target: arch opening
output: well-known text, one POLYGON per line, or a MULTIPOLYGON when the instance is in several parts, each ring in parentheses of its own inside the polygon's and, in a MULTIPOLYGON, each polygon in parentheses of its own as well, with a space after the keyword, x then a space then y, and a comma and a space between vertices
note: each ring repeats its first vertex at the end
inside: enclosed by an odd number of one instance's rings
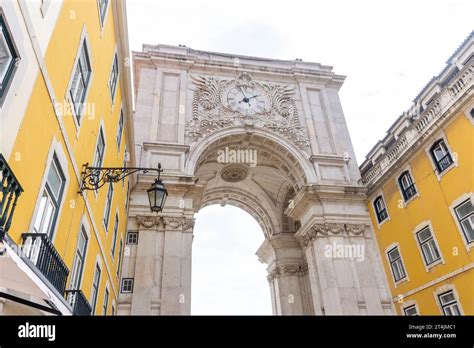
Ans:
POLYGON ((223 207, 209 202, 209 205, 199 211, 196 215, 196 223, 194 228, 192 282, 192 294, 191 315, 272 315, 271 297, 268 287, 266 265, 259 262, 255 252, 266 238, 262 235, 261 228, 255 218, 241 208, 231 205, 223 207), (229 223, 229 221, 238 221, 238 223, 229 223))

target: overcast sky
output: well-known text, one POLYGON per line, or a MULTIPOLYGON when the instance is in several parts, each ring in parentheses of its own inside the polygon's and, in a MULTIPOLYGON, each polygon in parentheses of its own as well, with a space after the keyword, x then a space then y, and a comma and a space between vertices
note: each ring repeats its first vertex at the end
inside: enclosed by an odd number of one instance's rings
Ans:
MULTIPOLYGON (((386 1, 335 1, 293 0, 289 1, 243 0, 184 0, 176 1, 128 0, 129 33, 131 49, 140 51, 142 44, 182 44, 195 49, 283 59, 301 59, 333 66, 336 73, 348 76, 339 93, 359 165, 364 159, 366 154, 379 139, 383 138, 387 129, 400 114, 409 108, 411 102, 429 80, 440 72, 448 58, 473 29, 474 1, 467 0, 423 1, 408 0, 386 1)), ((245 232, 246 241, 235 245, 228 240, 237 242, 236 236, 244 237, 244 230, 251 225, 243 221, 251 217, 242 211, 237 214, 233 208, 212 207, 198 215, 194 244, 193 283, 193 313, 240 313, 243 309, 248 314, 269 313, 269 289, 265 279, 256 270, 260 264, 253 255, 253 264, 243 257, 249 256, 243 246, 253 245, 252 256, 262 241, 262 233, 255 222, 252 233, 245 232), (248 306, 249 299, 238 295, 244 292, 247 297, 248 286, 256 288, 252 306, 248 306), (229 289, 230 277, 241 276, 253 271, 237 281, 234 291, 229 289), (219 264, 215 274, 208 267, 211 260, 219 264), (242 258, 219 259, 223 255, 235 255, 237 252, 242 258), (212 277, 220 277, 224 282, 211 282, 212 277), (213 297, 207 292, 211 289, 220 295, 213 297), (229 226, 228 222, 235 218, 239 221, 229 226), (260 301, 268 301, 268 306, 260 306, 260 301), (227 294, 227 300, 221 296, 224 290, 227 294)))

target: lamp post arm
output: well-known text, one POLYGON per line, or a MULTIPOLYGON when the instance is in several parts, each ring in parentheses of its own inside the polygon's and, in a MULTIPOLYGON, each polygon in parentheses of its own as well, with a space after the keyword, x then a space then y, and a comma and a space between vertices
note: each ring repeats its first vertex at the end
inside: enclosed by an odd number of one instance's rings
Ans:
POLYGON ((160 179, 160 175, 163 170, 160 163, 157 168, 124 167, 90 167, 87 162, 83 167, 83 170, 81 174, 81 185, 78 193, 82 193, 85 190, 98 190, 107 183, 116 183, 128 176, 138 172, 146 173, 151 172, 157 172, 158 180, 160 179))

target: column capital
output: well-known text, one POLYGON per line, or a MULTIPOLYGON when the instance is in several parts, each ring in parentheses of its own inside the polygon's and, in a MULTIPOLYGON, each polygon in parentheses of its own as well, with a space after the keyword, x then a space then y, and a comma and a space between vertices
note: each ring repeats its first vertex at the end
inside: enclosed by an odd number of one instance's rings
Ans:
POLYGON ((163 219, 165 230, 170 231, 175 231, 192 232, 194 227, 195 219, 193 218, 188 218, 181 216, 163 216, 163 219))
POLYGON ((304 248, 308 247, 312 241, 318 238, 333 236, 354 237, 364 237, 369 238, 370 225, 367 223, 360 223, 320 222, 314 222, 310 227, 306 229, 301 233, 297 233, 296 237, 300 245, 304 248))
POLYGON ((145 215, 137 215, 136 217, 139 227, 143 227, 147 229, 163 227, 163 221, 161 216, 145 215))
POLYGON ((280 263, 278 264, 270 270, 268 272, 267 280, 270 282, 276 278, 288 276, 302 276, 308 274, 308 266, 306 262, 301 262, 293 263, 287 262, 289 263, 280 263))

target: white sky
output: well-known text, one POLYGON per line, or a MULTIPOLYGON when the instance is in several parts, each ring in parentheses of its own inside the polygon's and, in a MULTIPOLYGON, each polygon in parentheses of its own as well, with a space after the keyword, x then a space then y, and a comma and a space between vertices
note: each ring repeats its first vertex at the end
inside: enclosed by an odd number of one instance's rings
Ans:
MULTIPOLYGON (((446 60, 473 29, 474 1, 466 0, 423 1, 405 0, 390 1, 238 0, 179 0, 128 0, 129 33, 131 49, 140 52, 142 44, 182 44, 196 49, 281 59, 301 59, 333 66, 336 73, 348 76, 339 93, 359 165, 364 159, 366 154, 401 113, 409 108, 411 102, 429 80, 440 72, 446 60)), ((246 254, 240 244, 235 245, 215 232, 228 233, 231 241, 244 230, 244 219, 251 217, 242 212, 237 216, 233 208, 210 209, 199 214, 195 230, 193 274, 193 313, 269 313, 269 291, 263 295, 260 286, 268 287, 265 278, 254 272, 243 278, 249 284, 255 284, 256 292, 263 297, 254 298, 251 307, 242 294, 249 287, 219 288, 219 284, 230 282, 230 276, 242 274, 242 270, 254 270, 245 258, 246 254), (226 281, 214 285, 209 268, 203 266, 213 258, 216 263, 225 264, 229 274, 221 275, 226 281), (241 252, 241 258, 218 259, 222 253, 232 255, 241 252), (209 247, 211 240, 214 244, 214 257, 209 247), (208 294, 211 289, 219 294, 214 297, 208 294), (260 307, 260 301, 268 301, 268 306, 260 307), (229 226, 231 219, 239 222, 229 226), (223 298, 222 292, 226 292, 227 300, 223 298)), ((256 223, 253 232, 245 235, 252 247, 251 256, 260 244, 262 233, 256 223)), ((255 269, 260 264, 253 255, 255 269)))

